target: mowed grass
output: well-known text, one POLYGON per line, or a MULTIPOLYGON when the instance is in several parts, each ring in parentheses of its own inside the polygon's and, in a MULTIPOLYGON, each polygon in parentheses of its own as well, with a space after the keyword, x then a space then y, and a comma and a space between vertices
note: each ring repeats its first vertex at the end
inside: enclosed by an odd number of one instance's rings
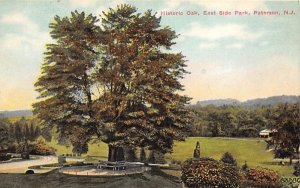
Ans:
MULTIPOLYGON (((219 138, 197 137, 191 137, 182 142, 176 142, 174 146, 172 154, 167 154, 166 157, 167 161, 171 161, 173 159, 179 160, 183 162, 187 159, 193 157, 193 151, 198 140, 200 143, 200 152, 202 157, 210 157, 219 160, 225 152, 230 152, 234 157, 237 161, 239 166, 243 165, 246 160, 248 165, 251 168, 259 166, 272 169, 278 171, 280 175, 288 176, 292 175, 293 170, 292 166, 287 165, 283 166, 275 164, 275 160, 273 158, 273 153, 265 150, 267 144, 262 140, 258 141, 254 139, 237 139, 219 138)), ((89 144, 89 152, 85 155, 92 156, 96 156, 99 158, 104 160, 107 159, 108 151, 108 146, 104 143, 101 142, 97 143, 89 144)), ((55 148, 58 155, 63 154, 72 154, 72 147, 68 147, 59 145, 53 140, 48 144, 55 148)))
POLYGON ((293 166, 283 166, 276 164, 272 152, 266 150, 266 144, 264 140, 258 141, 254 139, 236 139, 220 138, 198 137, 192 137, 183 142, 176 142, 173 153, 167 155, 168 158, 172 158, 177 160, 184 161, 188 158, 192 158, 194 149, 197 141, 201 142, 200 143, 200 153, 201 157, 210 157, 219 160, 225 152, 230 152, 237 161, 240 167, 247 161, 248 167, 253 168, 259 166, 272 169, 276 171, 281 175, 288 176, 292 175, 293 170, 293 166))
MULTIPOLYGON (((90 143, 89 145, 89 149, 88 153, 83 156, 92 156, 102 159, 106 160, 108 155, 108 148, 107 144, 106 144, 102 142, 97 142, 99 143, 90 143)), ((56 155, 61 155, 72 154, 72 146, 67 146, 58 144, 56 140, 54 139, 52 139, 51 142, 47 142, 47 145, 53 147, 55 150, 56 148, 56 155)))

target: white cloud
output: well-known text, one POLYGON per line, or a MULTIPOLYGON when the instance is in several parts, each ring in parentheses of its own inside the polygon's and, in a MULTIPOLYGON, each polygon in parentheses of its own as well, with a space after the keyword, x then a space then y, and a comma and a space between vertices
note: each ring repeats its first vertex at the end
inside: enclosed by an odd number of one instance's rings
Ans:
POLYGON ((28 31, 37 30, 38 28, 37 24, 36 24, 24 15, 21 13, 10 13, 12 14, 5 15, 1 17, 0 22, 5 24, 14 25, 18 25, 23 27, 24 29, 24 31, 28 31))
POLYGON ((0 18, 0 23, 7 25, 14 25, 17 29, 21 30, 18 32, 14 32, 8 33, 4 35, 1 38, 2 42, 1 46, 7 49, 22 48, 22 46, 27 45, 28 45, 36 49, 39 49, 43 47, 45 43, 50 41, 51 40, 49 34, 46 32, 42 32, 36 23, 29 19, 25 14, 21 13, 16 13, 15 12, 5 15, 0 18))
POLYGON ((244 44, 240 43, 235 43, 227 45, 226 44, 225 48, 230 49, 240 49, 244 47, 244 44))
POLYGON ((80 7, 87 7, 92 6, 96 4, 97 0, 69 0, 69 2, 71 6, 80 7))
POLYGON ((241 0, 221 0, 217 2, 209 0, 171 0, 167 2, 166 1, 165 7, 172 9, 184 6, 187 3, 207 9, 212 10, 242 10, 240 11, 245 10, 262 9, 266 10, 265 1, 261 0, 247 0, 249 1, 241 0))
POLYGON ((200 49, 211 49, 219 47, 221 45, 218 43, 211 42, 207 43, 201 43, 199 46, 200 49))
POLYGON ((235 24, 221 24, 208 27, 208 26, 201 25, 198 23, 192 23, 191 25, 190 23, 190 28, 184 32, 183 33, 184 36, 202 38, 200 39, 213 40, 211 41, 216 40, 227 38, 231 38, 235 39, 253 41, 263 36, 263 32, 252 32, 247 29, 245 25, 235 24))

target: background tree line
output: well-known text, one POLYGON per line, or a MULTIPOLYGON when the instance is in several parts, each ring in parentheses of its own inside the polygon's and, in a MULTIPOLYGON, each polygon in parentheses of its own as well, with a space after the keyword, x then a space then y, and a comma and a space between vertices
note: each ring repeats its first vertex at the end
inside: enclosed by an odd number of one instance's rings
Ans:
MULTIPOLYGON (((25 119, 23 116, 22 118, 14 122, 9 121, 9 119, 5 118, 0 119, 0 146, 1 146, 0 150, 9 150, 17 145, 22 144, 25 142, 35 142, 38 138, 38 137, 42 135, 42 131, 41 131, 40 127, 35 120, 31 119, 25 119)), ((14 151, 9 151, 12 152, 14 151)))
MULTIPOLYGON (((280 121, 277 117, 276 121, 276 115, 281 114, 285 114, 286 112, 282 106, 286 105, 287 107, 296 106, 293 110, 295 114, 299 113, 299 103, 294 104, 279 104, 275 106, 264 106, 252 109, 240 106, 236 106, 226 105, 218 107, 213 105, 209 105, 204 107, 198 107, 192 106, 188 107, 193 110, 193 123, 191 127, 190 136, 199 136, 216 137, 220 136, 225 137, 258 137, 261 130, 266 129, 277 129, 280 121)), ((287 117, 291 121, 297 121, 292 119, 294 117, 287 117)))

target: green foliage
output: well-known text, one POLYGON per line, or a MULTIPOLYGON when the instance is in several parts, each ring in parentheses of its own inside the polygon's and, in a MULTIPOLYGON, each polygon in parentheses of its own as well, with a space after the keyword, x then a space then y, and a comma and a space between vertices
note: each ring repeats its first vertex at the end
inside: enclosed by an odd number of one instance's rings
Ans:
POLYGON ((58 163, 61 165, 65 163, 66 163, 66 157, 64 156, 60 156, 62 155, 58 156, 58 163))
POLYGON ((196 146, 194 150, 193 157, 197 159, 201 158, 200 157, 200 144, 197 140, 196 146))
POLYGON ((230 187, 234 188, 239 186, 239 174, 236 168, 214 160, 214 159, 205 158, 201 158, 198 160, 189 160, 185 161, 182 167, 182 176, 181 178, 185 185, 189 187, 230 187))
POLYGON ((151 150, 149 156, 148 161, 149 163, 158 164, 162 164, 166 163, 165 157, 164 154, 159 151, 155 150, 151 150))
POLYGON ((277 131, 274 134, 270 143, 274 148, 274 152, 276 157, 284 158, 289 157, 290 159, 290 165, 295 154, 299 154, 300 140, 300 103, 295 104, 283 104, 279 105, 273 109, 269 112, 270 126, 273 129, 277 131))
POLYGON ((0 161, 6 161, 11 159, 11 155, 7 155, 4 153, 0 153, 0 161))
POLYGON ((296 176, 300 176, 300 165, 299 160, 294 166, 294 170, 293 174, 296 176))
POLYGON ((37 142, 29 143, 21 143, 16 145, 16 153, 21 153, 26 152, 32 155, 55 155, 55 149, 51 147, 47 146, 47 144, 41 139, 40 138, 37 142))
POLYGON ((244 173, 247 174, 249 170, 249 167, 246 160, 245 162, 242 166, 242 168, 241 168, 244 173))
POLYGON ((238 137, 257 137, 260 130, 265 129, 268 124, 266 115, 269 108, 267 107, 262 107, 254 109, 249 109, 239 106, 222 106, 218 107, 210 105, 212 106, 199 107, 193 108, 194 119, 193 124, 191 128, 191 136, 210 136, 215 137, 215 136, 238 137))
POLYGON ((249 167, 260 166, 278 171, 282 175, 287 175, 291 176, 293 172, 292 166, 286 165, 274 165, 274 157, 272 152, 266 152, 265 149, 266 145, 264 141, 258 141, 255 139, 250 138, 246 139, 216 138, 204 137, 190 137, 184 142, 177 142, 173 150, 172 154, 166 154, 166 159, 170 158, 183 161, 183 163, 186 159, 191 157, 191 154, 195 147, 195 143, 198 141, 201 142, 201 156, 206 156, 211 157, 215 159, 220 159, 225 152, 230 152, 234 156, 237 161, 237 163, 242 165, 246 160, 249 167))
POLYGON ((135 148, 126 148, 125 151, 125 157, 126 161, 128 161, 132 162, 137 161, 136 150, 135 148))
POLYGON ((5 122, 1 119, 0 120, 0 152, 3 148, 4 150, 6 145, 7 147, 8 143, 8 128, 5 122))
POLYGON ((31 148, 30 154, 37 155, 54 155, 55 153, 55 149, 46 145, 46 143, 42 140, 38 140, 36 143, 32 144, 32 150, 31 148))
POLYGON ((190 99, 188 97, 179 95, 177 91, 183 90, 183 86, 179 81, 186 72, 184 56, 179 53, 175 54, 169 51, 177 36, 175 32, 168 27, 161 27, 159 18, 149 10, 142 14, 137 13, 136 7, 128 5, 120 5, 114 9, 112 8, 100 15, 101 27, 98 26, 98 18, 92 15, 87 15, 83 12, 71 12, 71 17, 63 17, 55 16, 54 20, 50 25, 50 33, 55 42, 47 45, 47 50, 45 54, 45 61, 42 66, 42 73, 35 85, 36 89, 40 94, 42 100, 33 105, 38 118, 42 121, 45 127, 57 127, 60 140, 68 140, 73 146, 75 151, 81 153, 87 151, 88 142, 93 138, 97 137, 110 146, 109 160, 115 158, 117 149, 116 148, 125 146, 134 147, 148 146, 152 149, 159 150, 163 153, 171 152, 175 140, 183 140, 186 135, 186 126, 190 120, 189 111, 184 107, 190 99))
POLYGON ((280 184, 280 178, 278 174, 274 171, 266 168, 258 167, 256 168, 250 168, 248 172, 246 177, 247 179, 248 186, 255 187, 278 188, 281 187, 280 184))
POLYGON ((236 161, 233 157, 231 153, 227 152, 226 153, 225 152, 220 160, 221 162, 235 166, 237 166, 237 162, 236 161))

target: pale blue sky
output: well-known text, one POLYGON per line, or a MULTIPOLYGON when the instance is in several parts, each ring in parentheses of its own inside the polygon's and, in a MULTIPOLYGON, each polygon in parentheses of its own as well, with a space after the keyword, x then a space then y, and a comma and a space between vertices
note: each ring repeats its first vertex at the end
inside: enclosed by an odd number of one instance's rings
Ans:
POLYGON ((33 84, 36 80, 40 72, 40 68, 43 58, 44 44, 50 41, 48 25, 55 15, 66 16, 73 10, 83 11, 97 15, 103 10, 121 3, 128 3, 136 6, 139 12, 151 9, 159 15, 161 11, 182 11, 184 16, 162 16, 162 26, 169 26, 181 35, 177 40, 177 44, 173 47, 173 51, 182 51, 186 57, 188 69, 191 73, 182 80, 186 90, 183 92, 193 98, 193 103, 199 100, 222 98, 235 98, 240 100, 277 95, 300 95, 300 4, 296 1, 269 1, 253 0, 249 1, 241 0, 229 1, 223 0, 218 3, 207 0, 170 0, 166 1, 118 0, 113 1, 103 0, 0 0, 0 106, 0 110, 29 109, 38 95, 34 90, 33 84), (251 14, 254 10, 279 11, 282 15, 284 10, 295 11, 296 15, 264 16, 257 16, 253 15, 247 16, 203 16, 202 11, 221 11, 248 10, 251 14), (201 16, 189 16, 185 14, 189 11, 198 11, 201 16))

